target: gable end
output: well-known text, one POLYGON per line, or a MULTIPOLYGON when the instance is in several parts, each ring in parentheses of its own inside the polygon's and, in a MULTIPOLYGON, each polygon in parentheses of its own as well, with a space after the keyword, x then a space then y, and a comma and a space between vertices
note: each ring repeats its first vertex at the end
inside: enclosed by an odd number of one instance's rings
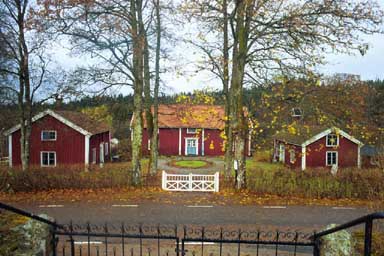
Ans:
MULTIPOLYGON (((91 136, 92 134, 79 126, 68 120, 60 115, 49 109, 48 109, 36 115, 32 118, 32 123, 46 116, 47 115, 49 115, 68 126, 82 134, 86 136, 91 136)), ((4 135, 8 136, 9 135, 15 132, 21 128, 21 125, 19 124, 4 132, 4 135)))
MULTIPOLYGON (((316 135, 304 142, 304 143, 300 146, 305 147, 326 136, 332 133, 333 133, 335 128, 330 128, 316 135)), ((339 134, 345 138, 362 147, 363 143, 345 132, 339 129, 339 134)))

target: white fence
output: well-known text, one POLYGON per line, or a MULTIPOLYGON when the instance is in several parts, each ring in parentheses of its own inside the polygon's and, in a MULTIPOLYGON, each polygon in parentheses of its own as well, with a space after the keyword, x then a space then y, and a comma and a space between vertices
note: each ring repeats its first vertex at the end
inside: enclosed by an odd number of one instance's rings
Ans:
POLYGON ((162 177, 162 189, 170 191, 189 191, 212 192, 219 192, 219 172, 217 172, 213 175, 208 175, 190 174, 186 175, 178 174, 168 174, 163 170, 162 177))

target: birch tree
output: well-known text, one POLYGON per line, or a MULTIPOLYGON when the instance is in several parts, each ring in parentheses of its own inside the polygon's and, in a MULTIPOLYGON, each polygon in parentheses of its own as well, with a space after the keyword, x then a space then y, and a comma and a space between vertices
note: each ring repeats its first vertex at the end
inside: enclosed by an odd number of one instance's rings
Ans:
POLYGON ((132 87, 134 93, 133 97, 134 105, 133 111, 134 117, 131 129, 133 134, 132 145, 132 170, 133 184, 138 185, 141 181, 141 153, 144 103, 143 99, 144 87, 146 91, 150 90, 149 75, 149 51, 146 25, 152 18, 145 9, 141 0, 119 1, 94 0, 89 1, 77 0, 79 1, 49 1, 43 5, 41 14, 49 19, 53 25, 52 32, 67 36, 71 39, 72 52, 91 58, 94 64, 80 68, 77 72, 80 76, 79 83, 88 83, 93 86, 99 86, 100 90, 105 91, 109 89, 124 86, 132 87))
MULTIPOLYGON (((355 1, 350 0, 336 1, 310 0, 297 1, 275 0, 258 1, 252 0, 228 1, 228 21, 230 25, 230 49, 232 57, 229 61, 231 74, 229 79, 230 83, 229 95, 231 100, 230 105, 230 127, 235 146, 234 159, 239 167, 236 177, 236 186, 239 190, 245 186, 245 175, 244 143, 247 125, 244 118, 242 90, 247 83, 262 85, 267 81, 278 75, 293 76, 299 74, 305 76, 314 72, 317 65, 325 62, 324 58, 327 53, 356 53, 365 54, 369 47, 361 38, 362 34, 372 34, 380 32, 383 14, 377 2, 369 0, 355 1)), ((222 1, 212 1, 196 0, 182 11, 193 13, 193 17, 200 17, 197 21, 205 28, 212 28, 209 34, 204 34, 202 41, 206 41, 207 48, 203 44, 199 44, 204 53, 208 55, 209 65, 214 59, 219 60, 222 53, 217 51, 211 51, 209 47, 212 39, 223 35, 222 25, 223 19, 211 18, 222 16, 223 10, 216 5, 221 5, 222 1)), ((216 75, 223 65, 214 65, 212 70, 216 75)))
POLYGON ((43 85, 45 81, 48 62, 44 50, 47 45, 47 39, 42 31, 38 31, 35 26, 35 22, 32 5, 29 0, 0 0, 0 40, 2 47, 0 54, 0 90, 11 98, 17 98, 17 102, 18 110, 17 114, 20 125, 21 137, 20 141, 22 169, 27 170, 29 166, 30 154, 30 141, 32 117, 34 103, 37 99, 39 90, 43 85))

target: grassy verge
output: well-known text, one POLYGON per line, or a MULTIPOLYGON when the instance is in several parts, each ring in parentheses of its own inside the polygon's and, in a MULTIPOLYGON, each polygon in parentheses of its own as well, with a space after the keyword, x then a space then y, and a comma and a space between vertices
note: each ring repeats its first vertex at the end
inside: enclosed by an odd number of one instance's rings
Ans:
POLYGON ((247 189, 253 193, 262 194, 268 194, 287 197, 301 197, 313 199, 331 198, 336 199, 342 198, 347 199, 378 200, 384 199, 384 171, 377 169, 369 169, 365 170, 355 169, 342 169, 334 176, 330 173, 329 169, 316 169, 303 171, 287 169, 281 165, 266 162, 262 162, 252 159, 247 161, 247 189))
MULTIPOLYGON (((384 232, 373 232, 372 237, 372 255, 377 256, 384 256, 384 232)), ((354 249, 357 255, 363 255, 364 253, 364 232, 362 231, 359 231, 351 233, 355 242, 354 243, 354 249)))
MULTIPOLYGON (((0 169, 0 191, 26 192, 33 191, 43 191, 57 189, 89 189, 112 188, 121 188, 130 187, 132 183, 132 180, 130 168, 131 167, 130 163, 124 162, 126 163, 110 163, 106 164, 101 169, 98 165, 90 166, 88 171, 84 169, 84 166, 58 166, 54 168, 48 168, 32 167, 27 171, 23 171, 19 169, 12 169, 6 168, 0 169)), ((147 181, 150 179, 147 173, 148 159, 142 160, 143 179, 142 181, 143 185, 147 185, 147 181)))

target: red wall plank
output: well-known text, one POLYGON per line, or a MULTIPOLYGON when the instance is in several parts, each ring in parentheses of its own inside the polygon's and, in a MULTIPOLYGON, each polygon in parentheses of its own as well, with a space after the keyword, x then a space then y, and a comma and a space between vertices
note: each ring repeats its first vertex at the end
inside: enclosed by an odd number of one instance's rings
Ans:
POLYGON ((110 141, 109 136, 110 138, 109 132, 106 132, 94 135, 93 135, 90 137, 89 162, 91 165, 93 162, 93 157, 92 153, 94 148, 96 149, 96 163, 100 163, 100 144, 103 143, 104 147, 104 160, 105 162, 109 162, 111 158, 110 143, 110 141), (108 154, 105 154, 105 143, 109 144, 108 145, 108 154))
MULTIPOLYGON (((48 115, 36 121, 32 125, 30 148, 30 165, 40 165, 40 151, 56 151, 56 157, 57 165, 64 164, 77 164, 84 163, 85 147, 85 136, 52 117, 48 115), (41 130, 55 130, 57 133, 57 141, 41 141, 41 130)), ((12 134, 12 160, 14 166, 21 165, 20 129, 12 134)))

